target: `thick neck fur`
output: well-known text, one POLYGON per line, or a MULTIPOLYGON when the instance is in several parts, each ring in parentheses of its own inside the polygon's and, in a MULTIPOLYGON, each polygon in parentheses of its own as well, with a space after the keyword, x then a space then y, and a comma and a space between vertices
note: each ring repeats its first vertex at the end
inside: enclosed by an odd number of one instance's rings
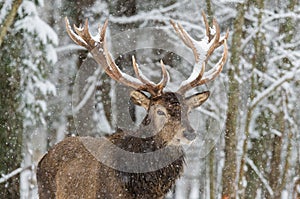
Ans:
MULTIPOLYGON (((120 129, 118 129, 117 133, 113 134, 108 137, 112 143, 113 143, 117 146, 127 151, 131 152, 140 153, 153 152, 169 145, 168 144, 168 143, 163 137, 164 133, 165 133, 163 128, 160 132, 158 132, 154 135, 150 136, 147 133, 148 128, 151 129, 150 125, 140 129, 138 132, 142 134, 144 133, 145 136, 137 136, 135 132, 129 133, 127 133, 120 129)), ((170 147, 174 148, 176 152, 182 153, 182 147, 180 146, 169 146, 170 147)))
MULTIPOLYGON (((126 151, 137 153, 148 153, 158 151, 165 148, 163 156, 161 153, 154 162, 146 163, 154 166, 156 161, 161 162, 159 161, 173 160, 165 166, 156 168, 152 171, 141 173, 132 173, 117 171, 118 175, 124 184, 126 189, 135 199, 141 198, 146 199, 161 198, 174 186, 175 182, 181 175, 183 171, 184 161, 184 155, 182 146, 178 145, 169 145, 170 141, 174 135, 179 130, 176 121, 168 121, 163 125, 162 129, 158 129, 155 125, 154 118, 151 118, 154 114, 149 111, 139 128, 136 132, 126 132, 120 129, 115 134, 108 136, 108 137, 112 143, 126 151)), ((169 106, 170 110, 169 111, 176 114, 176 108, 174 109, 175 104, 174 106, 169 106)), ((138 166, 139 162, 136 163, 138 166)))
MULTIPOLYGON (((118 175, 124 184, 125 187, 129 194, 133 196, 134 199, 138 199, 142 198, 145 199, 162 198, 174 185, 176 181, 181 175, 183 171, 184 161, 184 154, 181 146, 167 146, 167 143, 162 141, 160 137, 160 132, 154 136, 144 138, 136 137, 131 135, 125 134, 121 129, 115 134, 111 135, 109 139, 116 145, 121 148, 128 151, 138 153, 147 153, 156 151, 162 148, 166 147, 166 152, 158 157, 158 161, 164 161, 168 158, 174 160, 163 168, 157 168, 156 170, 143 173, 132 173, 117 171, 118 175)), ((154 163, 153 162, 149 162, 149 165, 154 163)), ((135 164, 139 164, 138 162, 135 164)))

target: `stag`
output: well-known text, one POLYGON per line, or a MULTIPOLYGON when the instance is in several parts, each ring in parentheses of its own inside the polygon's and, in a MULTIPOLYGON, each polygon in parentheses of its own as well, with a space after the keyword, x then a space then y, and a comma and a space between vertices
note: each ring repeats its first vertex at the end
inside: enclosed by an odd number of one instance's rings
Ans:
POLYGON ((118 82, 134 89, 130 94, 131 99, 135 104, 144 108, 147 114, 137 130, 133 132, 121 129, 117 129, 115 133, 106 136, 102 139, 87 137, 68 137, 53 147, 40 161, 37 168, 37 174, 39 194, 41 199, 58 198, 77 198, 138 199, 163 198, 172 187, 183 172, 184 160, 183 146, 191 143, 197 136, 196 132, 191 126, 187 118, 188 113, 193 109, 198 107, 208 99, 209 91, 198 93, 186 98, 185 93, 189 90, 213 80, 220 74, 227 58, 227 43, 228 32, 221 38, 220 29, 218 23, 213 19, 214 32, 209 26, 205 14, 202 13, 206 29, 206 37, 200 41, 196 41, 183 29, 182 25, 171 20, 171 24, 177 34, 188 48, 192 50, 195 60, 193 72, 187 80, 183 81, 176 92, 163 92, 169 80, 169 75, 163 62, 161 60, 162 78, 159 83, 154 83, 143 75, 133 56, 132 58, 133 66, 136 77, 129 76, 121 71, 114 61, 111 54, 108 50, 105 37, 108 21, 106 20, 103 26, 99 28, 97 37, 93 37, 90 33, 87 19, 83 26, 75 27, 73 31, 67 18, 65 19, 67 32, 72 40, 77 44, 87 49, 100 66, 102 66, 108 76, 118 82), (216 65, 209 70, 205 71, 206 64, 213 51, 222 45, 225 47, 222 56, 216 65), (159 158, 145 159, 131 159, 123 156, 120 150, 134 154, 146 154, 162 150, 159 158), (166 164, 160 164, 163 160, 166 164), (118 168, 121 164, 122 170, 118 168), (144 166, 148 168, 143 171, 144 166))

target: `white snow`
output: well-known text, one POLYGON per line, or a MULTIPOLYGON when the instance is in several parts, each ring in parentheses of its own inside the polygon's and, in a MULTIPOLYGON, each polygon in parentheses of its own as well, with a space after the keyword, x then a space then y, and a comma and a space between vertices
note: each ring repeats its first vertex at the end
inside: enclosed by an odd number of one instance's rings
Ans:
MULTIPOLYGON (((153 85, 155 85, 155 83, 148 79, 142 72, 138 63, 136 63, 137 69, 137 75, 140 76, 141 79, 143 79, 153 85)), ((134 60, 134 57, 133 58, 134 60)))
MULTIPOLYGON (((56 95, 56 87, 44 76, 50 71, 51 65, 57 61, 57 55, 53 45, 58 45, 58 37, 54 30, 38 16, 35 4, 32 1, 24 0, 18 10, 18 12, 20 19, 14 23, 14 31, 23 31, 23 41, 24 49, 22 56, 26 58, 22 60, 22 64, 17 68, 20 72, 20 85, 22 90, 21 99, 21 103, 18 109, 24 114, 24 127, 34 126, 39 122, 45 125, 45 115, 47 111, 47 101, 45 100, 48 95, 56 95)), ((41 6, 44 3, 40 0, 39 2, 41 6)))
POLYGON ((73 114, 76 114, 81 110, 91 97, 95 89, 96 84, 97 82, 97 78, 95 77, 98 77, 100 73, 101 69, 102 68, 98 68, 95 72, 93 77, 91 77, 87 80, 87 84, 83 90, 84 94, 83 93, 83 97, 80 101, 73 109, 73 114))
POLYGON ((206 36, 204 39, 198 42, 194 40, 193 39, 194 47, 195 45, 199 57, 199 61, 194 64, 192 73, 187 80, 183 81, 180 86, 180 87, 186 85, 187 85, 191 82, 197 78, 200 72, 205 66, 204 62, 205 62, 208 49, 209 49, 211 42, 209 45, 208 40, 208 39, 206 36))
POLYGON ((47 95, 49 94, 56 95, 56 89, 54 85, 49 81, 47 80, 43 80, 45 81, 39 81, 35 83, 34 87, 38 88, 41 93, 42 91, 42 94, 46 96, 47 95))
POLYGON ((252 107, 256 106, 257 104, 271 93, 280 86, 287 81, 293 79, 296 74, 300 72, 300 70, 294 70, 296 71, 288 72, 282 77, 277 80, 273 83, 266 89, 257 95, 253 100, 250 105, 252 107))
POLYGON ((46 57, 47 61, 53 63, 53 64, 57 62, 57 52, 53 45, 51 45, 47 44, 46 47, 45 51, 47 52, 46 57))
POLYGON ((4 20, 8 13, 8 11, 10 11, 12 7, 13 0, 5 0, 3 6, 1 7, 0 14, 0 24, 2 24, 4 20))
POLYGON ((120 81, 123 81, 124 79, 129 82, 135 84, 143 85, 141 84, 144 84, 138 79, 127 74, 122 72, 121 70, 120 73, 122 74, 122 78, 121 76, 120 81))
POLYGON ((6 181, 16 175, 22 172, 23 171, 28 169, 32 167, 32 165, 29 166, 21 167, 17 169, 16 169, 10 173, 3 175, 2 176, 0 179, 0 183, 2 183, 6 181))
POLYGON ((58 45, 58 37, 54 30, 46 23, 38 17, 38 13, 37 12, 36 7, 33 2, 29 1, 24 1, 19 8, 18 13, 20 16, 24 16, 27 14, 29 15, 25 17, 20 20, 16 21, 15 25, 14 25, 16 30, 18 31, 22 29, 28 31, 28 32, 33 34, 37 34, 37 35, 45 45, 49 43, 47 42, 49 41, 55 45, 58 45))
POLYGON ((246 161, 249 166, 253 169, 263 184, 271 196, 275 195, 274 194, 274 193, 271 187, 270 186, 268 181, 259 170, 252 160, 247 157, 246 156, 246 161))

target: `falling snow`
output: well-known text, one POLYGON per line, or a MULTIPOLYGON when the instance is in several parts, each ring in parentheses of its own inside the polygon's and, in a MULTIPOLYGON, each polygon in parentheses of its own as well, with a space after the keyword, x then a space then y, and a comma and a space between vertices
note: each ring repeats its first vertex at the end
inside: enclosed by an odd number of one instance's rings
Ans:
MULTIPOLYGON (((180 85, 187 85, 197 78, 199 73, 205 64, 204 77, 211 78, 221 60, 224 47, 220 47, 207 60, 207 53, 212 44, 206 36, 201 14, 201 9, 206 13, 213 12, 213 16, 208 16, 209 21, 215 18, 221 29, 220 42, 224 39, 225 32, 229 29, 227 62, 219 76, 207 84, 186 93, 186 98, 197 92, 210 91, 210 97, 202 106, 192 111, 188 117, 192 127, 197 130, 198 136, 195 142, 189 147, 185 147, 186 159, 185 171, 172 190, 167 194, 166 199, 226 198, 225 184, 231 181, 238 198, 245 196, 258 199, 271 198, 293 199, 300 196, 300 108, 299 104, 300 92, 300 23, 299 4, 291 5, 294 1, 263 1, 263 7, 242 0, 198 1, 179 0, 162 2, 142 1, 132 6, 129 1, 103 1, 97 0, 92 3, 69 4, 65 1, 23 0, 9 29, 1 47, 1 67, 11 69, 18 72, 0 73, 0 81, 7 85, 0 102, 4 104, 7 96, 13 95, 14 106, 0 106, 4 116, 0 118, 0 125, 8 136, 0 139, 1 149, 6 146, 11 160, 18 161, 13 147, 19 147, 21 159, 18 168, 10 168, 4 171, 0 171, 0 195, 13 186, 11 179, 20 179, 19 195, 21 199, 38 198, 38 192, 35 172, 38 161, 52 147, 66 137, 75 136, 85 136, 100 137, 121 128, 136 130, 147 113, 143 108, 134 106, 130 100, 131 89, 124 87, 104 74, 104 68, 92 59, 93 54, 104 53, 103 48, 87 53, 84 49, 73 44, 65 29, 64 18, 67 16, 71 23, 69 28, 73 28, 73 22, 77 27, 88 18, 90 31, 95 34, 105 20, 110 19, 106 34, 107 46, 116 64, 120 66, 118 72, 132 84, 144 84, 135 76, 132 66, 132 56, 134 55, 142 77, 153 84, 161 79, 160 59, 164 62, 171 79, 165 91, 176 91, 180 85), (180 23, 192 39, 199 61, 195 63, 193 52, 177 36, 170 23, 170 19, 180 23), (236 133, 229 151, 234 151, 233 161, 236 167, 227 168, 229 152, 225 150, 229 126, 228 116, 237 115, 234 125, 236 133), (245 10, 244 21, 236 21, 241 7, 245 10), (17 144, 19 139, 11 133, 16 129, 20 129, 22 143, 17 144), (221 178, 227 172, 231 172, 235 178, 225 181, 221 178), (241 23, 242 32, 238 35, 235 22, 241 23), (207 6, 207 2, 211 2, 211 11, 207 6), (235 100, 238 104, 229 104, 235 100)), ((11 11, 14 0, 0 0, 0 28, 4 23, 11 11)), ((216 32, 215 27, 210 27, 209 31, 213 36, 216 32)), ((74 37, 85 43, 75 32, 74 37)), ((97 42, 101 36, 97 34, 94 38, 97 42)), ((0 156, 1 162, 8 159, 0 156)))

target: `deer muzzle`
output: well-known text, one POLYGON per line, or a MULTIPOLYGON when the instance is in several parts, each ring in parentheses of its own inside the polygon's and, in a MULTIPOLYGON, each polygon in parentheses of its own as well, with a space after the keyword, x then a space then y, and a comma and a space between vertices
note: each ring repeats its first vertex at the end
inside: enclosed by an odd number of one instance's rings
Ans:
POLYGON ((185 131, 184 130, 183 135, 187 140, 192 141, 195 139, 196 139, 197 135, 194 131, 185 131))

